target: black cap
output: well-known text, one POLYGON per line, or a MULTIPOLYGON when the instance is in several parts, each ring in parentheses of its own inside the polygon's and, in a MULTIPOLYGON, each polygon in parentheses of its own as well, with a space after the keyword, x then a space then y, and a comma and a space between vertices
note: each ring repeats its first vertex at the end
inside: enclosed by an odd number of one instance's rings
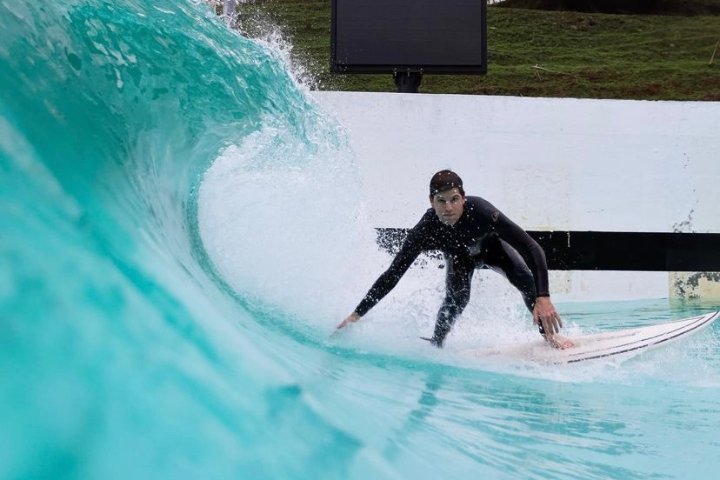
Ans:
POLYGON ((430 197, 437 193, 456 188, 458 188, 459 192, 464 196, 463 183, 461 178, 455 173, 450 170, 443 170, 434 174, 430 182, 430 197))

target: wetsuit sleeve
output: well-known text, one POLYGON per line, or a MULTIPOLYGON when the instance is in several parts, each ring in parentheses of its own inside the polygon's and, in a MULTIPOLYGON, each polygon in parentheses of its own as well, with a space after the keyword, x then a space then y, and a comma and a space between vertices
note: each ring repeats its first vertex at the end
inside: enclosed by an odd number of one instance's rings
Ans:
POLYGON ((362 300, 354 310, 358 315, 363 316, 383 298, 396 286, 400 279, 412 264, 422 250, 422 227, 418 225, 410 231, 400 250, 389 267, 376 281, 362 300))
POLYGON ((549 296, 549 288, 548 271, 545 254, 541 246, 524 230, 500 212, 496 212, 493 216, 494 227, 501 239, 505 241, 519 252, 532 272, 536 286, 536 297, 549 296))

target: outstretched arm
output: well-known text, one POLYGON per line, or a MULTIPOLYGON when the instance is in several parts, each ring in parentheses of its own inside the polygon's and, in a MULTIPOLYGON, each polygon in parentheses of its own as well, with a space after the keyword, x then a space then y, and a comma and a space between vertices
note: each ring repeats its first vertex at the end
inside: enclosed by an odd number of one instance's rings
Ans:
POLYGON ((352 313, 337 326, 337 330, 343 328, 349 324, 356 322, 392 290, 402 276, 412 263, 414 257, 408 261, 399 254, 389 268, 379 277, 365 296, 352 313))
POLYGON ((421 243, 421 237, 418 233, 417 229, 413 229, 403 244, 400 250, 390 266, 376 281, 365 296, 352 313, 337 325, 337 329, 341 329, 350 324, 358 321, 363 316, 394 288, 404 274, 412 264, 422 250, 421 243))

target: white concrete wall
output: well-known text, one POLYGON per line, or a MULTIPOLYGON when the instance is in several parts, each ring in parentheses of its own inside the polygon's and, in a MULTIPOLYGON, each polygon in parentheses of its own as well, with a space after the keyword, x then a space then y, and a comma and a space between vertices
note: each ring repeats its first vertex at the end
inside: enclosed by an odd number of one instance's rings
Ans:
MULTIPOLYGON (((463 177, 467 193, 485 197, 526 229, 541 230, 692 232, 720 232, 720 102, 666 102, 381 93, 313 92, 318 103, 344 125, 358 158, 371 222, 378 227, 411 227, 427 207, 427 184, 434 171, 450 167, 463 177)), ((669 296, 672 279, 665 273, 555 272, 553 289, 567 299, 663 298, 669 296)))

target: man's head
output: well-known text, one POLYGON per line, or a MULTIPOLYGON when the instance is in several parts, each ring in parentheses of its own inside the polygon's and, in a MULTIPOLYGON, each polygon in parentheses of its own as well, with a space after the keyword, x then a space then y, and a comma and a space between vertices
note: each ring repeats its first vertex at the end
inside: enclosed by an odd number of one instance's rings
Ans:
POLYGON ((449 225, 453 225, 458 221, 464 210, 465 194, 463 187, 462 179, 455 173, 449 170, 442 170, 433 175, 430 182, 430 201, 433 208, 440 221, 449 225))
POLYGON ((437 193, 457 188, 460 194, 464 197, 465 193, 463 189, 463 183, 461 178, 454 172, 450 170, 441 170, 433 175, 430 181, 430 195, 431 199, 437 193))

